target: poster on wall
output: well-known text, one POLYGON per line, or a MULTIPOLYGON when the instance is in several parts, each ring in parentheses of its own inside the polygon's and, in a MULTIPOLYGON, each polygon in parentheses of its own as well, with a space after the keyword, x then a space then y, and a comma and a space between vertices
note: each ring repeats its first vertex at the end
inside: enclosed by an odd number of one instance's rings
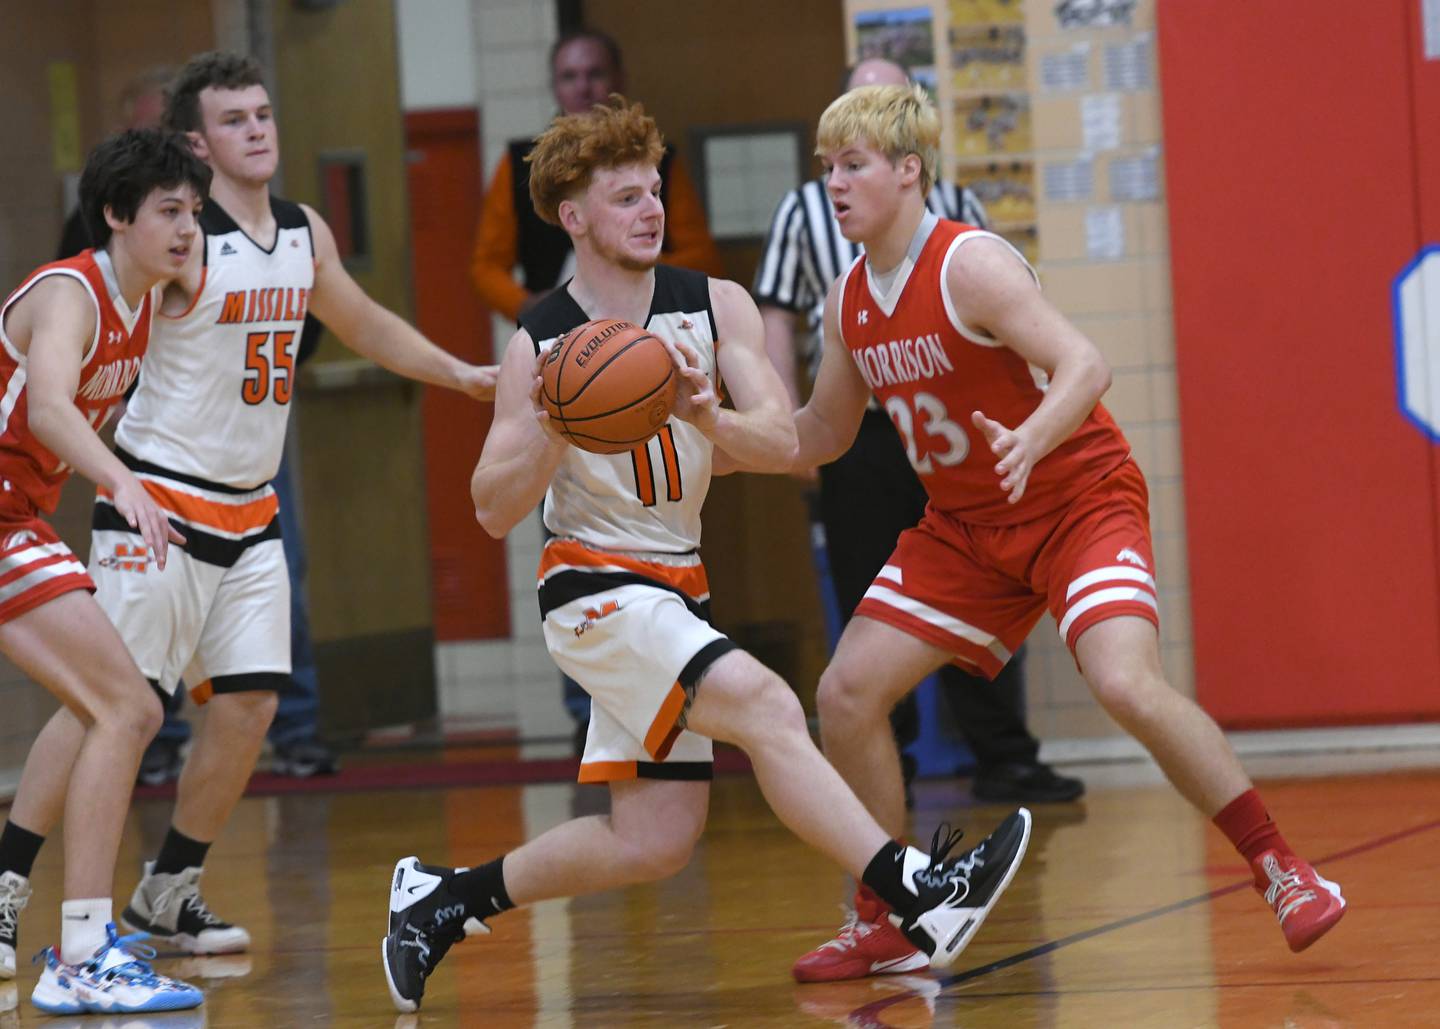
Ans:
POLYGON ((950 22, 952 26, 1011 24, 1021 25, 1024 20, 1024 0, 949 0, 950 22))
POLYGON ((998 154, 1016 154, 1029 151, 1032 145, 1031 116, 1028 96, 1023 94, 1004 94, 957 100, 954 107, 955 155, 962 158, 998 154))
POLYGON ((855 15, 857 43, 857 62, 872 58, 888 59, 904 67, 915 81, 923 85, 934 99, 937 89, 937 78, 931 9, 927 6, 878 11, 858 11, 855 15))
POLYGON ((1130 25, 1138 0, 1055 0, 1054 7, 1055 16, 1062 29, 1088 29, 1130 25))
POLYGON ((972 190, 984 205, 990 224, 997 227, 1034 223, 1036 216, 1034 169, 1032 161, 1016 161, 961 164, 956 168, 955 182, 972 190))
POLYGON ((959 91, 974 90, 1024 90, 1026 86, 1025 39, 1023 28, 1006 26, 972 27, 952 26, 950 33, 951 64, 954 88, 959 91))

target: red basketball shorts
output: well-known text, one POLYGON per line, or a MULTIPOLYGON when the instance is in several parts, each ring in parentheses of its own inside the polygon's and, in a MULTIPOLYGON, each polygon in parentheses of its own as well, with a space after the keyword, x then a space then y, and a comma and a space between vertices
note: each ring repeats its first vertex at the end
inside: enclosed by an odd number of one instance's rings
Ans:
POLYGON ((1159 623, 1146 485, 1138 466, 1130 459, 1061 510, 1034 521, 1011 526, 980 526, 964 523, 930 506, 920 524, 901 535, 894 552, 854 612, 885 623, 954 654, 956 663, 993 678, 1020 646, 1048 607, 1072 653, 1079 636, 1098 622, 1129 614, 1159 623))
POLYGON ((7 622, 65 593, 79 589, 94 591, 95 587, 85 568, 47 522, 40 518, 34 505, 7 481, 0 481, 0 553, 0 624, 7 622))

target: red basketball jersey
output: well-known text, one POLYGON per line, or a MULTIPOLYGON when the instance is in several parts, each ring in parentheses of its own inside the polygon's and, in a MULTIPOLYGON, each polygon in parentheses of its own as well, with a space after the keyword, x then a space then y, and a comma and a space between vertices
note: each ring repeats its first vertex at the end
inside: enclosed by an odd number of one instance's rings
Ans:
POLYGON ((858 369, 894 423, 934 506, 967 522, 986 525, 1019 524, 1057 510, 1125 461, 1130 447, 1110 415, 1099 404, 1070 438, 1035 465, 1021 501, 1011 506, 994 470, 996 460, 980 431, 970 421, 976 409, 1013 430, 1042 402, 1048 376, 999 342, 962 323, 944 287, 949 260, 967 240, 995 235, 961 223, 938 220, 908 270, 903 269, 886 295, 874 279, 866 257, 859 257, 843 278, 839 304, 839 333, 858 369))
POLYGON ((149 292, 134 313, 116 303, 101 268, 95 252, 87 249, 76 257, 42 266, 30 275, 0 306, 0 472, 10 489, 17 489, 42 511, 53 512, 70 469, 33 435, 28 422, 27 359, 13 344, 3 325, 10 308, 43 278, 58 275, 70 276, 84 285, 96 310, 96 331, 85 354, 74 401, 80 412, 97 432, 118 406, 136 377, 148 342, 154 306, 154 291, 149 292))

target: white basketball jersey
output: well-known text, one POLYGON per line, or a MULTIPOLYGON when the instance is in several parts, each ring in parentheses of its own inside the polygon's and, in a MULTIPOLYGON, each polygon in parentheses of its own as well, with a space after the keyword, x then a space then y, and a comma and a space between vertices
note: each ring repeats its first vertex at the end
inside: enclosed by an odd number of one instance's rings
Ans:
POLYGON ((308 220, 300 205, 271 198, 278 234, 268 250, 250 238, 216 202, 208 200, 199 218, 205 245, 201 285, 188 310, 174 318, 157 313, 136 389, 116 430, 117 447, 141 462, 229 488, 252 489, 270 481, 277 472, 283 449, 300 337, 315 275, 314 249, 308 220))
MULTIPOLYGON (((646 445, 620 455, 598 455, 570 447, 553 478, 544 503, 544 524, 553 535, 577 539, 595 549, 656 553, 687 553, 700 547, 701 510, 710 482, 713 444, 692 424, 672 417, 646 445)), ((645 328, 670 341, 685 341, 696 351, 706 374, 718 384, 715 354, 716 331, 709 296, 708 277, 702 273, 660 265, 655 268, 655 289, 645 328)), ((590 319, 562 287, 520 320, 541 353, 550 349, 561 335, 590 319)))

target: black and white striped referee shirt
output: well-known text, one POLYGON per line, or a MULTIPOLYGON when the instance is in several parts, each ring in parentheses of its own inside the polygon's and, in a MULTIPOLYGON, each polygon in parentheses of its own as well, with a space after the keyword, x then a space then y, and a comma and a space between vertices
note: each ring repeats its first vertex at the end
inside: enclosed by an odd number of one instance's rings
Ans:
MULTIPOLYGON (((820 356, 823 308, 828 289, 860 253, 862 248, 842 236, 822 179, 814 179, 785 194, 774 212, 752 291, 756 301, 806 315, 807 333, 802 358, 812 379, 817 369, 820 356)), ((986 213, 976 194, 946 181, 938 181, 927 196, 927 207, 940 217, 986 228, 986 213)))

